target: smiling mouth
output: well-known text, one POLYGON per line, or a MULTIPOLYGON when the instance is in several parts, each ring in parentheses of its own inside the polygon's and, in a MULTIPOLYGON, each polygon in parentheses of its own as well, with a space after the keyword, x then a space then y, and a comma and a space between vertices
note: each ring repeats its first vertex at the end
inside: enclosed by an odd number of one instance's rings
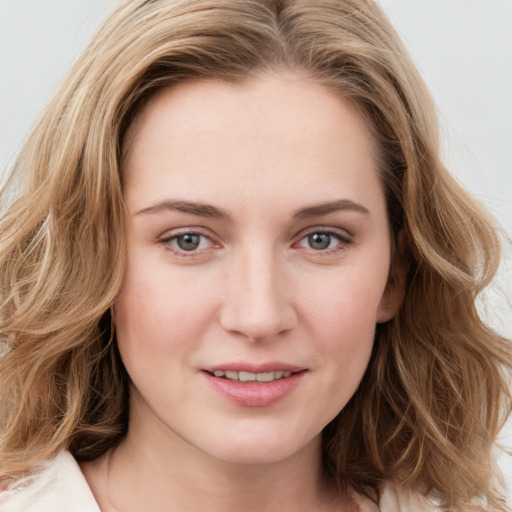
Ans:
POLYGON ((268 372, 255 373, 244 371, 235 371, 225 370, 227 371, 219 370, 214 370, 216 371, 206 373, 218 378, 240 382, 247 382, 251 383, 256 382, 266 383, 287 378, 294 374, 300 372, 284 371, 279 370, 268 372))
POLYGON ((308 369, 284 364, 263 364, 257 365, 234 363, 226 366, 220 365, 216 367, 204 368, 202 372, 210 386, 222 396, 238 406, 247 407, 268 407, 283 399, 294 391, 301 383, 308 369))

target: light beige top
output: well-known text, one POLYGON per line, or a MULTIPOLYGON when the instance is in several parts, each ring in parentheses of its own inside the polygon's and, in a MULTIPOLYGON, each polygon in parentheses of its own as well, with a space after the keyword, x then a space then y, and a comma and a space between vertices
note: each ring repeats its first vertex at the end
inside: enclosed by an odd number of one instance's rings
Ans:
MULTIPOLYGON (((62 452, 56 458, 49 462, 41 472, 27 485, 14 490, 0 493, 0 512, 101 512, 99 507, 74 457, 68 452, 62 452)), ((404 512, 436 512, 430 507, 418 496, 405 492, 392 483, 387 483, 382 490, 380 508, 368 499, 360 496, 353 496, 361 512, 404 512)))

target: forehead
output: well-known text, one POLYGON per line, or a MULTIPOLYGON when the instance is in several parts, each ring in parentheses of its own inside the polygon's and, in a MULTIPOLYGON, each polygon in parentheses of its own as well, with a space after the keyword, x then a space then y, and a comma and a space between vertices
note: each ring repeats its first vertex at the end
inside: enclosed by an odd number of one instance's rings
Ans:
MULTIPOLYGON (((350 131, 364 129, 373 146, 372 127, 366 116, 361 116, 361 111, 338 92, 303 73, 277 70, 264 72, 237 83, 208 78, 185 82, 158 90, 145 104, 129 128, 124 149, 125 154, 129 154, 141 132, 148 129, 148 124, 164 123, 171 133, 171 124, 176 123, 173 136, 181 134, 185 137, 191 128, 196 135, 201 131, 214 130, 218 132, 227 124, 237 123, 241 127, 249 122, 254 129, 249 135, 255 138, 264 131, 276 130, 279 138, 284 138, 287 134, 296 139, 300 128, 305 136, 313 129, 317 132, 323 128, 323 137, 342 136, 337 118, 341 105, 346 117, 350 115, 350 131), (273 111, 275 115, 269 120, 268 113, 273 111)), ((248 134, 240 132, 241 137, 248 134)))
POLYGON ((159 91, 145 106, 131 128, 125 160, 125 181, 128 195, 135 191, 139 197, 165 186, 174 192, 186 194, 196 193, 203 184, 211 190, 225 190, 227 185, 237 184, 238 189, 258 194, 263 184, 271 182, 277 191, 292 193, 296 189, 328 192, 330 187, 341 180, 356 195, 372 180, 377 180, 374 153, 374 141, 364 119, 352 105, 326 86, 298 74, 264 74, 236 84, 210 79, 187 83, 159 91))

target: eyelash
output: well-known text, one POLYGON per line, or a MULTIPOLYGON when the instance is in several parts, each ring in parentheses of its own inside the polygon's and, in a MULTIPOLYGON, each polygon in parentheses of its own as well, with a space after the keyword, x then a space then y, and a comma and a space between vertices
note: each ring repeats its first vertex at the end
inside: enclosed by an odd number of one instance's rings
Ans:
POLYGON ((353 243, 353 238, 347 233, 348 232, 325 228, 313 228, 302 234, 298 242, 293 245, 298 246, 309 237, 315 235, 326 235, 337 240, 338 242, 335 246, 317 250, 310 247, 304 247, 316 254, 320 254, 324 255, 336 253, 345 250, 349 245, 353 243))
POLYGON ((158 239, 158 242, 163 245, 165 249, 181 257, 194 257, 210 249, 216 245, 210 236, 193 229, 178 232, 168 236, 164 236, 158 239), (198 248, 188 251, 179 247, 174 246, 173 242, 178 243, 178 238, 188 236, 186 235, 200 237, 199 246, 206 240, 210 241, 211 246, 204 248, 198 248))
MULTIPOLYGON (((316 254, 330 254, 347 249, 345 248, 354 242, 352 238, 349 234, 337 230, 322 228, 313 228, 306 232, 301 233, 300 239, 291 246, 294 247, 302 247, 316 254), (325 235, 335 239, 339 242, 335 246, 317 250, 311 247, 305 247, 300 244, 309 237, 314 235, 325 235)), ((189 229, 178 232, 171 235, 160 238, 157 241, 165 247, 165 249, 181 257, 194 257, 202 254, 216 245, 210 236, 193 229, 189 229), (178 238, 188 236, 200 237, 198 248, 192 249, 188 251, 179 247, 174 246, 173 243, 178 243, 178 238), (200 239, 209 241, 211 245, 207 247, 201 247, 202 241, 200 239)), ((328 241, 330 246, 331 240, 328 241)))

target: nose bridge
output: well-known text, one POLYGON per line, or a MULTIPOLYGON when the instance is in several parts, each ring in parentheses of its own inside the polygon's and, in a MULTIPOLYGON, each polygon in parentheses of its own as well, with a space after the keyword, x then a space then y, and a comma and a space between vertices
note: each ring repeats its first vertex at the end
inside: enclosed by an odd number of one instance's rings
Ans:
POLYGON ((286 276, 279 257, 271 248, 261 244, 249 246, 234 256, 228 279, 228 291, 224 305, 221 321, 226 331, 237 332, 254 341, 265 339, 290 329, 295 321, 295 315, 286 286, 286 276))

